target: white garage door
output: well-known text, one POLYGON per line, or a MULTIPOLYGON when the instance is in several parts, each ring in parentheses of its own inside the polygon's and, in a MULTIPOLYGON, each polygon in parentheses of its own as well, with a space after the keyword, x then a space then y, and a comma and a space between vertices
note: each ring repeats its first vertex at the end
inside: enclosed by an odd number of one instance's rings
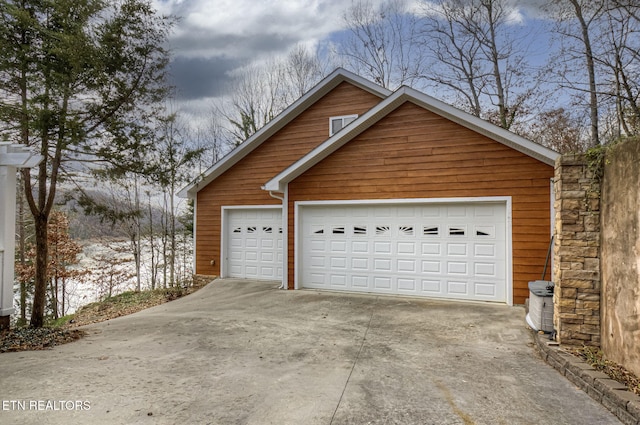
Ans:
POLYGON ((283 262, 282 214, 281 209, 267 208, 257 208, 253 209, 230 209, 226 211, 227 218, 226 233, 227 248, 225 254, 225 261, 227 262, 226 275, 230 277, 249 278, 267 280, 282 280, 283 262))
POLYGON ((502 203, 346 205, 321 206, 305 205, 299 208, 302 235, 300 239, 299 272, 300 286, 311 288, 411 295, 485 301, 506 302, 506 205, 502 203))

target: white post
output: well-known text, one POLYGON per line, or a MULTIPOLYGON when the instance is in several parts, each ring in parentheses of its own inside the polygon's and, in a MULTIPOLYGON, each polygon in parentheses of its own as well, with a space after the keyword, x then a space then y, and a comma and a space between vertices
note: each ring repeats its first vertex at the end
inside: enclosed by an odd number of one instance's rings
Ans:
POLYGON ((14 311, 13 303, 14 297, 13 291, 14 281, 16 207, 16 176, 18 168, 30 168, 36 166, 42 159, 40 155, 32 155, 25 146, 0 141, 0 330, 8 329, 10 321, 10 316, 14 311))

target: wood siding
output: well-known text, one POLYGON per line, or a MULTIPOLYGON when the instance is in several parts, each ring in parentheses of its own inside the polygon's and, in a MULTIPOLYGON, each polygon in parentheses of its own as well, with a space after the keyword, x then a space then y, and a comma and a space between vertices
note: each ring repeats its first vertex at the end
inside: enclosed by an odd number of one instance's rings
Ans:
POLYGON ((221 225, 221 206, 282 204, 279 200, 273 198, 261 188, 266 182, 321 143, 329 137, 329 117, 352 114, 362 114, 380 102, 380 98, 348 83, 343 82, 294 119, 278 132, 263 143, 239 162, 197 193, 195 264, 197 274, 220 275, 221 225))
POLYGON ((550 180, 555 172, 552 167, 428 111, 410 102, 406 102, 367 130, 289 184, 288 235, 288 282, 291 289, 294 284, 294 202, 313 200, 336 200, 512 196, 512 237, 513 303, 522 305, 528 296, 528 281, 541 279, 550 238, 550 180))

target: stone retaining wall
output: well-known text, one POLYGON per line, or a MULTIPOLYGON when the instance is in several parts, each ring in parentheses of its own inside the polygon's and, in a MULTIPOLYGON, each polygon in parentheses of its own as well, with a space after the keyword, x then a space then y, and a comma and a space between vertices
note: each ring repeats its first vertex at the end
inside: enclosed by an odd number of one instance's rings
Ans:
POLYGON ((611 379, 605 374, 596 370, 580 358, 564 351, 558 347, 556 343, 550 343, 547 335, 537 335, 533 337, 543 359, 557 370, 569 380, 613 413, 624 425, 640 425, 640 397, 627 389, 625 385, 611 379))

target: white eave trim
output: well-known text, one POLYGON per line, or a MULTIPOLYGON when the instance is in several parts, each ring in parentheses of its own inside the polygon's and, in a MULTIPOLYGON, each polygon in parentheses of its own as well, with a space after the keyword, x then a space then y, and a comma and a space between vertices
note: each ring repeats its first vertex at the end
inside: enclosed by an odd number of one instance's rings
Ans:
POLYGON ((260 129, 254 134, 207 170, 199 177, 180 190, 177 195, 181 197, 195 198, 196 193, 229 169, 274 134, 342 82, 348 82, 381 98, 385 98, 393 93, 391 91, 344 69, 338 68, 260 129))
POLYGON ((328 139, 299 160, 267 182, 263 187, 264 190, 277 191, 283 192, 287 184, 305 172, 405 102, 409 101, 430 111, 536 159, 548 165, 554 165, 559 153, 542 146, 501 128, 484 120, 474 116, 409 87, 403 86, 391 95, 335 135, 328 139))

